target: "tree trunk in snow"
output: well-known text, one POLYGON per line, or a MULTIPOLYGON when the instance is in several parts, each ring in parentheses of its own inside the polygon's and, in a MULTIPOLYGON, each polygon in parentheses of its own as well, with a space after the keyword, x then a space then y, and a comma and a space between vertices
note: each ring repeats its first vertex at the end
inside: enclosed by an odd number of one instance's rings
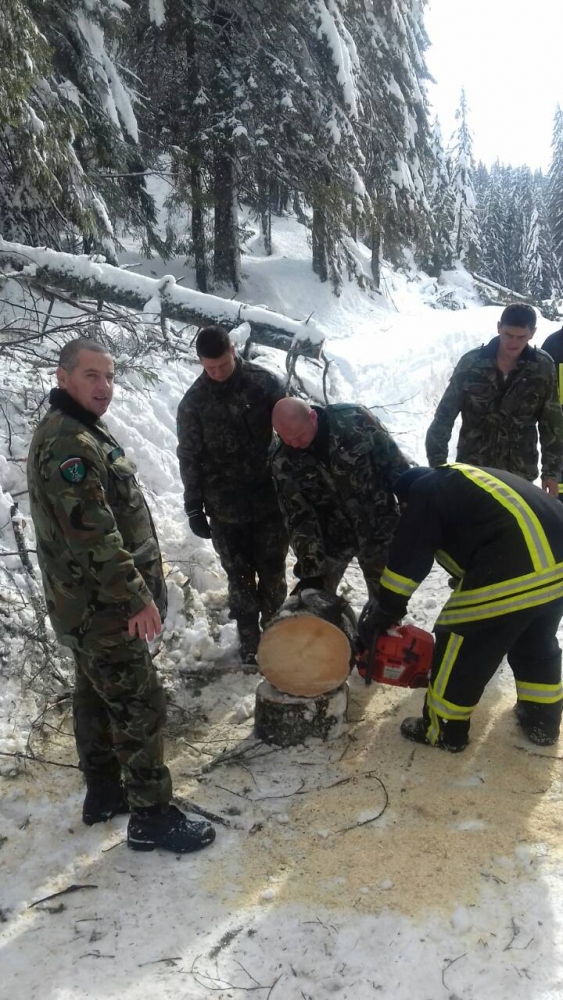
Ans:
POLYGON ((191 230, 197 289, 202 292, 208 292, 208 269, 205 244, 205 216, 202 186, 202 149, 199 141, 200 119, 199 105, 195 102, 201 88, 198 70, 195 29, 186 31, 185 45, 188 70, 186 76, 187 104, 190 110, 188 116, 188 127, 190 135, 188 151, 191 215, 191 230))
POLYGON ((272 202, 275 188, 271 183, 270 179, 266 173, 260 170, 258 174, 258 182, 261 228, 265 252, 268 256, 272 254, 272 202))
POLYGON ((228 284, 238 293, 240 286, 240 251, 238 239, 238 215, 236 197, 236 174, 234 149, 229 146, 217 148, 214 159, 214 256, 213 260, 214 278, 216 284, 228 284))
POLYGON ((380 290, 381 278, 381 230, 378 223, 374 223, 371 228, 371 273, 377 290, 380 290))
POLYGON ((194 148, 191 154, 193 158, 190 165, 191 215, 191 225, 192 241, 197 289, 204 293, 208 291, 208 272, 205 248, 205 217, 204 213, 201 180, 201 170, 197 152, 194 148))
POLYGON ((293 211, 297 218, 300 223, 304 225, 308 225, 308 219, 302 207, 299 192, 295 189, 293 196, 293 211))
POLYGON ((327 226, 326 221, 326 212, 324 208, 314 207, 313 212, 312 239, 312 248, 313 270, 319 277, 322 282, 326 282, 328 278, 327 226))
POLYGON ((324 740, 337 737, 341 731, 342 724, 346 721, 349 693, 348 685, 344 682, 337 690, 312 698, 295 696, 282 693, 264 679, 259 685, 256 692, 255 719, 255 736, 266 743, 284 747, 296 745, 312 737, 324 740))
POLYGON ((161 316, 198 326, 213 323, 224 325, 229 331, 245 320, 250 324, 252 339, 256 342, 286 350, 296 347, 295 338, 299 343, 299 353, 318 359, 322 348, 323 336, 313 320, 307 325, 259 306, 252 306, 227 299, 182 288, 169 275, 158 280, 82 257, 0 240, 0 263, 8 262, 18 268, 25 266, 35 269, 34 281, 64 289, 73 296, 104 301, 141 311, 151 299, 158 298, 161 316))

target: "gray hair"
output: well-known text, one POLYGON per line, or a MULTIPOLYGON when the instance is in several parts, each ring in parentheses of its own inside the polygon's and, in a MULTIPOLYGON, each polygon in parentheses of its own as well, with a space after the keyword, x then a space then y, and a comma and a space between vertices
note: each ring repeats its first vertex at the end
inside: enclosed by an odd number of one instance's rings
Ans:
POLYGON ((80 337, 69 342, 62 347, 59 357, 59 366, 68 372, 72 372, 76 368, 80 351, 85 350, 102 354, 110 354, 109 350, 97 341, 84 337, 80 337))

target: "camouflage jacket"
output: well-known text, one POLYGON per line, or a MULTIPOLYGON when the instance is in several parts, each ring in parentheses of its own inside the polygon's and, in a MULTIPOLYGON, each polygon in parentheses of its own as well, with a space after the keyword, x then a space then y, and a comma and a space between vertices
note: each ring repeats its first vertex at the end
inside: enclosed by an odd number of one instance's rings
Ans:
POLYGON ((383 424, 364 407, 350 404, 331 404, 324 409, 328 423, 328 463, 322 462, 311 449, 293 448, 279 441, 273 450, 272 467, 279 499, 290 536, 291 544, 299 561, 301 577, 323 576, 326 570, 325 558, 350 558, 362 552, 366 565, 375 565, 377 560, 370 557, 386 551, 398 519, 397 507, 392 492, 396 478, 410 466, 383 424))
POLYGON ((469 351, 458 362, 426 435, 426 447, 429 464, 435 468, 448 462, 448 444, 456 417, 461 413, 462 419, 457 451, 457 462, 497 468, 514 473, 532 481, 538 476, 538 428, 542 451, 542 477, 558 479, 563 455, 563 418, 558 398, 555 368, 552 359, 541 350, 526 345, 514 369, 505 380, 496 363, 499 341, 496 336, 488 345, 469 351))
POLYGON ((224 382, 213 381, 204 371, 186 393, 179 406, 177 415, 178 453, 186 511, 204 509, 208 516, 227 523, 256 522, 280 513, 267 457, 272 438, 271 414, 275 403, 285 395, 282 384, 273 374, 254 364, 237 358, 234 374, 224 382))
POLYGON ((38 426, 32 440, 27 465, 31 514, 35 528, 38 558, 43 578, 48 610, 56 633, 64 644, 76 649, 96 637, 121 628, 154 598, 162 616, 166 611, 166 590, 159 547, 153 522, 142 492, 135 478, 136 469, 103 423, 81 407, 63 390, 53 390, 50 396, 51 408, 38 426))
POLYGON ((563 328, 548 336, 542 345, 542 350, 551 356, 555 362, 557 373, 558 383, 559 401, 563 407, 563 328))

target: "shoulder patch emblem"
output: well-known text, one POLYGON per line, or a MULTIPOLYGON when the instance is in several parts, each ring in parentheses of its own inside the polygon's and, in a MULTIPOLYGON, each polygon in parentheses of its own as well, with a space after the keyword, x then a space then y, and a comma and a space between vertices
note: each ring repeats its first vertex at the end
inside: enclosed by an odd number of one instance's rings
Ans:
POLYGON ((59 470, 64 480, 72 484, 79 484, 86 478, 86 468, 83 459, 79 457, 70 457, 60 464, 59 470))

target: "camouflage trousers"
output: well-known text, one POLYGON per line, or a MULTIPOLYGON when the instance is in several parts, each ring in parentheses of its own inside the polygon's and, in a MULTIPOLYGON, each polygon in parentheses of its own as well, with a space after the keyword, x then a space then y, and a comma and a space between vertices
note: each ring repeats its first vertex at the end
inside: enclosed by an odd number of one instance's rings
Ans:
POLYGON ((289 542, 281 514, 263 521, 231 524, 212 518, 210 524, 213 544, 228 578, 228 598, 230 617, 240 623, 257 623, 260 613, 262 627, 270 620, 284 601, 287 594, 285 567, 289 542))
POLYGON ((130 807, 144 807, 168 803, 172 795, 170 774, 163 762, 163 745, 162 730, 166 715, 165 695, 145 643, 120 631, 109 637, 106 633, 98 646, 93 642, 78 650, 74 650, 76 680, 73 703, 74 729, 80 765, 86 777, 105 776, 119 778, 122 772, 130 807))

